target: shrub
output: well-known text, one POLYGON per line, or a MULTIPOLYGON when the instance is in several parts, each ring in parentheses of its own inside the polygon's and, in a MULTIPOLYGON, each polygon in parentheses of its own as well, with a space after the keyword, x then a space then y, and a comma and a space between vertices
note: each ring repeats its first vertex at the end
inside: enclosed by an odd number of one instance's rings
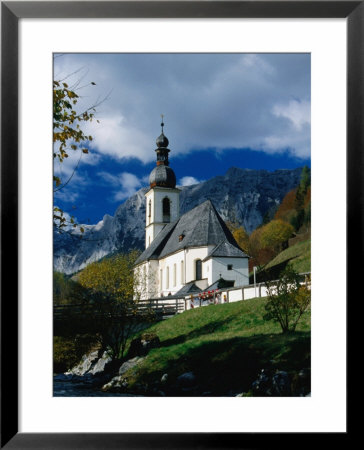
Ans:
POLYGON ((279 323, 282 329, 283 333, 295 331, 297 325, 303 314, 309 308, 311 299, 310 290, 310 284, 308 281, 307 285, 301 285, 299 274, 288 265, 287 268, 282 272, 278 281, 270 282, 266 282, 266 286, 268 290, 268 295, 267 302, 265 306, 266 313, 264 317, 265 320, 273 320, 279 323))

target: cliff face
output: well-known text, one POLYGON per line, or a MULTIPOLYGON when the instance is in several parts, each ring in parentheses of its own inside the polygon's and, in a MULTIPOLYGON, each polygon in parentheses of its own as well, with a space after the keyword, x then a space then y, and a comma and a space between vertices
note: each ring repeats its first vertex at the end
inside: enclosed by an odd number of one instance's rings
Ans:
MULTIPOLYGON (((224 176, 218 176, 198 184, 181 188, 180 205, 180 214, 184 213, 206 200, 210 198, 223 219, 241 223, 249 233, 262 223, 263 218, 266 213, 273 210, 282 200, 285 194, 299 183, 301 168, 289 170, 278 170, 274 172, 251 170, 231 167, 224 176)), ((83 268, 88 264, 116 251, 128 251, 132 249, 144 249, 145 243, 144 233, 145 219, 145 200, 144 195, 149 188, 142 188, 117 208, 114 216, 105 215, 102 221, 95 225, 86 225, 82 240, 78 235, 62 234, 54 233, 54 270, 68 274, 73 273, 83 268)))

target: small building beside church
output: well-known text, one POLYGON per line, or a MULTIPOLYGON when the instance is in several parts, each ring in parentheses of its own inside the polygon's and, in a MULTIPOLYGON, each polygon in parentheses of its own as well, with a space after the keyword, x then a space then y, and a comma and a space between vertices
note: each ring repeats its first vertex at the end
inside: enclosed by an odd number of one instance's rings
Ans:
POLYGON ((248 257, 239 246, 230 231, 210 200, 207 200, 181 216, 179 211, 180 207, 179 202, 180 191, 176 186, 176 177, 173 169, 169 167, 168 148, 169 142, 163 131, 164 125, 162 121, 162 132, 156 141, 157 162, 149 177, 150 189, 145 195, 146 205, 145 249, 135 263, 135 272, 139 279, 141 298, 149 298, 164 297, 170 295, 187 295, 205 291, 209 288, 216 288, 249 285, 248 257))

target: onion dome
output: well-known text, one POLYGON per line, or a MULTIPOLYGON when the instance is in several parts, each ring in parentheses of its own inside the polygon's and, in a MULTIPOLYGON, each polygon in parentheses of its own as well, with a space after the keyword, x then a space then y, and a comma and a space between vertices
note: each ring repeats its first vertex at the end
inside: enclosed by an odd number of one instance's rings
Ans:
POLYGON ((157 165, 152 171, 149 177, 150 188, 157 186, 164 187, 175 188, 176 184, 176 177, 174 171, 169 166, 163 165, 157 165))
POLYGON ((157 138, 156 143, 157 147, 160 148, 167 148, 169 143, 169 142, 166 136, 165 136, 162 131, 162 134, 157 138))

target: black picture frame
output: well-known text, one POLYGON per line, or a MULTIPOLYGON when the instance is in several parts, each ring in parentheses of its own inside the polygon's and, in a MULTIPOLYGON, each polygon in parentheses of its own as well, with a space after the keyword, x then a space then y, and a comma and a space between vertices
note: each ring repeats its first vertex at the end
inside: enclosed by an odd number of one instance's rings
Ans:
MULTIPOLYGON (((18 353, 18 308, 17 297, 18 275, 18 101, 18 21, 22 18, 214 18, 347 18, 347 218, 347 302, 355 292, 353 281, 361 279, 364 266, 355 257, 359 249, 359 256, 363 254, 363 198, 364 90, 364 1, 158 1, 98 1, 86 2, 6 1, 1 3, 1 301, 1 448, 16 449, 70 449, 179 448, 260 448, 280 442, 280 446, 295 445, 297 441, 297 434, 286 434, 283 442, 280 434, 232 433, 18 433, 18 353)), ((348 424, 348 432, 335 435, 336 443, 348 438, 350 429, 348 424)), ((307 445, 310 433, 300 435, 299 444, 307 445)), ((315 444, 324 439, 327 446, 327 436, 315 434, 315 444)))

